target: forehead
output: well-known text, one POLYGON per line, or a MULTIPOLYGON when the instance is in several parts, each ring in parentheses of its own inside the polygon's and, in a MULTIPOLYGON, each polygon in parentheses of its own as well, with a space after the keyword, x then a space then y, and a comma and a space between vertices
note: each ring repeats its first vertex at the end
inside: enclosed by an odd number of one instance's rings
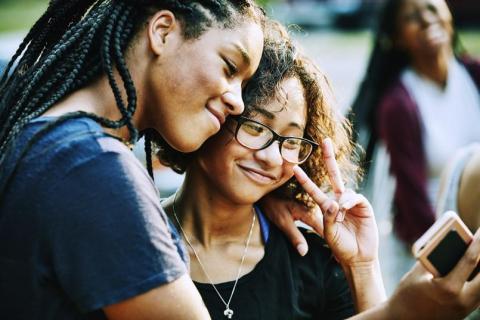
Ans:
POLYGON ((238 23, 231 27, 212 27, 203 35, 199 37, 204 38, 210 47, 219 47, 237 51, 241 54, 243 58, 247 58, 255 68, 258 66, 262 53, 263 47, 263 32, 260 25, 251 20, 246 20, 248 21, 238 23))
POLYGON ((307 111, 306 101, 305 100, 303 87, 297 78, 290 78, 281 82, 280 86, 278 87, 276 95, 271 100, 266 102, 261 108, 269 114, 271 119, 281 123, 282 121, 295 123, 302 128, 304 128, 306 123, 307 111))
POLYGON ((447 5, 445 1, 443 0, 406 0, 401 8, 403 10, 421 9, 426 8, 430 8, 428 7, 434 8, 441 14, 448 14, 449 16, 449 10, 447 5))

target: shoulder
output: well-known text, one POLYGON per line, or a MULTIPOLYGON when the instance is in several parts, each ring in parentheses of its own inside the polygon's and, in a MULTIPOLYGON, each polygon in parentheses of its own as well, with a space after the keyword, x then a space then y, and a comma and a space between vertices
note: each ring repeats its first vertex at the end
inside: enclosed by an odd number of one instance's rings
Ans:
POLYGON ((83 186, 88 190, 94 188, 99 189, 102 185, 107 189, 114 186, 117 191, 126 188, 123 195, 143 193, 151 194, 152 198, 157 195, 155 188, 146 171, 130 150, 121 142, 110 136, 106 135, 102 127, 94 121, 87 118, 69 120, 43 132, 40 138, 29 147, 29 142, 40 132, 53 123, 54 119, 41 118, 31 122, 25 129, 20 136, 13 155, 9 156, 4 176, 11 182, 7 189, 27 192, 32 196, 36 195, 40 198, 49 199, 48 191, 54 190, 58 192, 77 191, 83 186))
POLYGON ((405 127, 415 128, 419 127, 419 113, 417 105, 406 88, 399 79, 398 81, 387 90, 380 102, 377 117, 377 121, 380 133, 385 132, 397 132, 405 129, 405 127))
POLYGON ((468 69, 480 71, 480 60, 468 55, 460 56, 458 60, 468 69))
POLYGON ((407 111, 408 112, 416 111, 416 105, 414 101, 407 90, 400 80, 398 80, 388 88, 380 101, 379 107, 380 113, 399 113, 407 111))
POLYGON ((105 162, 110 162, 112 158, 125 163, 135 163, 135 157, 123 143, 111 136, 107 135, 99 124, 92 120, 87 118, 71 119, 45 130, 47 126, 53 124, 54 119, 40 119, 30 124, 25 133, 27 141, 40 132, 44 131, 39 139, 27 150, 21 161, 31 167, 37 168, 37 170, 46 170, 50 171, 53 167, 58 172, 65 174, 74 169, 87 163, 94 168, 98 165, 101 166, 105 162), (35 162, 35 166, 32 166, 32 162, 35 162))

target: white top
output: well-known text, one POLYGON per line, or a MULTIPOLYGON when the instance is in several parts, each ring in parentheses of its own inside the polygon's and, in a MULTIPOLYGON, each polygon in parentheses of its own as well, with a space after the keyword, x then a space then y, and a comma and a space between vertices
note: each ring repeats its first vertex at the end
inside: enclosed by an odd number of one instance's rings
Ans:
POLYGON ((440 176, 448 161, 458 149, 474 142, 480 142, 480 94, 472 79, 463 65, 453 58, 449 64, 446 87, 442 88, 432 81, 423 77, 410 68, 405 69, 400 79, 418 107, 423 131, 423 140, 426 156, 428 175, 428 192, 432 205, 435 204, 440 176))

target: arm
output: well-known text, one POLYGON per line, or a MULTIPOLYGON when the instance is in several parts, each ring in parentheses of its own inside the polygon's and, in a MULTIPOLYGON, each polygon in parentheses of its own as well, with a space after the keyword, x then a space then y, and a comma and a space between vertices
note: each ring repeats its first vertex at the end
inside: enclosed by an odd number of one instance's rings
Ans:
POLYGON ((396 179, 395 202, 397 209, 395 220, 396 230, 401 238, 408 242, 414 242, 434 222, 435 216, 427 192, 427 171, 425 155, 422 142, 420 123, 417 107, 403 87, 399 85, 388 95, 384 99, 380 105, 377 119, 380 137, 385 141, 391 159, 391 170, 396 179))
POLYGON ((136 320, 159 319, 192 320, 211 319, 197 290, 188 275, 185 275, 180 278, 172 282, 151 290, 148 292, 124 301, 105 307, 104 311, 108 318, 112 320, 136 320))
POLYGON ((478 230, 465 254, 453 270, 443 278, 435 278, 423 268, 420 263, 416 263, 409 273, 405 275, 393 295, 387 302, 368 311, 349 318, 353 320, 386 319, 398 320, 403 319, 424 319, 449 320, 462 319, 477 308, 480 304, 480 273, 471 281, 466 281, 479 262, 480 258, 480 230, 478 230))
POLYGON ((380 268, 380 264, 378 260, 368 263, 362 263, 355 265, 348 265, 342 266, 353 295, 357 312, 361 312, 370 309, 370 308, 379 304, 386 300, 386 296, 382 277, 380 268))

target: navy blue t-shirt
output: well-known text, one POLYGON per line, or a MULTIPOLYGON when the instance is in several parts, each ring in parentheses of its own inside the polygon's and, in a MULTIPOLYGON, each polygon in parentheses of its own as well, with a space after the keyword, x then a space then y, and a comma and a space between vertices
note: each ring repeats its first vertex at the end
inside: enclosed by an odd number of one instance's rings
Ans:
MULTIPOLYGON (((104 318, 102 307, 127 299, 174 280, 186 273, 185 258, 178 235, 172 228, 160 204, 157 191, 143 166, 123 143, 105 134, 97 123, 87 118, 68 121, 56 127, 31 147, 22 159, 7 184, 5 192, 0 195, 0 319, 81 319, 104 318)), ((17 161, 19 152, 32 135, 55 118, 43 117, 31 122, 22 133, 13 152, 0 169, 0 185, 5 183, 6 176, 17 161)))

